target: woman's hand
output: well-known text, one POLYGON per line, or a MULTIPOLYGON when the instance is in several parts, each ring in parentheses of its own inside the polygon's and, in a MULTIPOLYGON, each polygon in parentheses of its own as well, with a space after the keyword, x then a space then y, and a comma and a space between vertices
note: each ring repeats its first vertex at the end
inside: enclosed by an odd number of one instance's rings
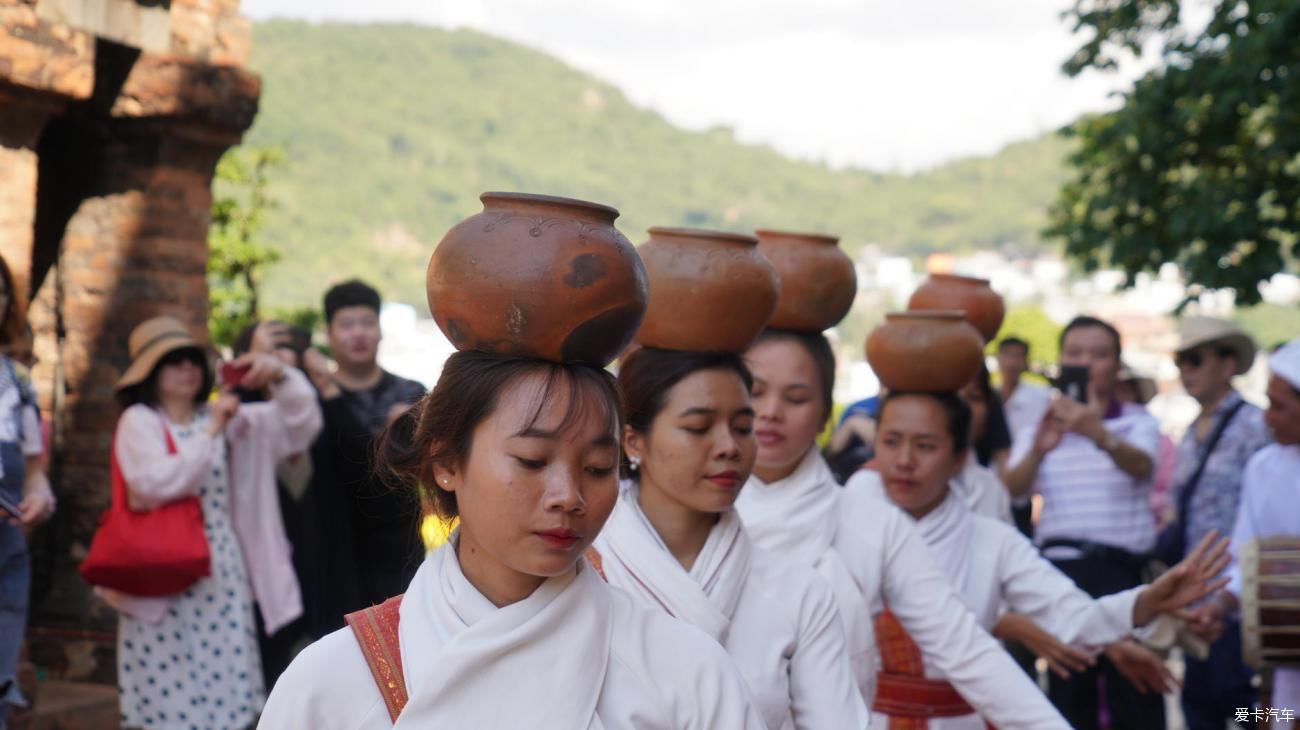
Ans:
POLYGON ((10 518, 10 523, 26 528, 32 528, 46 521, 55 513, 56 501, 52 491, 47 482, 26 492, 19 506, 20 518, 16 519, 10 518))
POLYGON ((1037 656, 1046 661, 1051 671, 1063 679, 1068 678, 1072 673, 1084 671, 1095 664, 1095 660, 1091 654, 1071 646, 1060 641, 1037 625, 1031 618, 1020 614, 1008 613, 1001 617, 991 633, 998 638, 1018 641, 1027 647, 1037 656))
MULTIPOLYGON (((1228 577, 1218 578, 1230 561, 1228 550, 1229 540, 1225 538, 1219 540, 1217 531, 1210 531, 1185 558, 1141 591, 1134 605, 1134 625, 1143 626, 1162 613, 1180 613, 1182 609, 1218 591, 1228 583, 1228 577)), ((1181 613, 1180 618, 1191 620, 1190 616, 1181 613)))
POLYGON ((1104 653, 1121 674, 1143 694, 1154 692, 1161 694, 1171 693, 1179 689, 1181 685, 1159 656, 1131 639, 1125 639, 1108 646, 1104 653))
POLYGON ((313 347, 306 350, 302 356, 302 365, 303 369, 313 383, 324 400, 333 400, 341 395, 342 391, 334 376, 334 368, 328 358, 318 350, 313 347))
POLYGON ((215 437, 222 432, 229 421, 237 412, 240 405, 240 399, 233 389, 223 389, 216 399, 209 406, 209 412, 208 435, 215 437))
POLYGON ((260 323, 254 330, 249 347, 249 352, 260 354, 273 354, 277 348, 288 345, 291 341, 290 328, 286 323, 268 320, 260 323))
POLYGON ((232 364, 238 367, 248 367, 247 371, 238 384, 232 384, 249 391, 259 391, 273 382, 277 382, 284 376, 285 366, 279 359, 272 355, 264 353, 254 353, 250 352, 235 359, 232 364))

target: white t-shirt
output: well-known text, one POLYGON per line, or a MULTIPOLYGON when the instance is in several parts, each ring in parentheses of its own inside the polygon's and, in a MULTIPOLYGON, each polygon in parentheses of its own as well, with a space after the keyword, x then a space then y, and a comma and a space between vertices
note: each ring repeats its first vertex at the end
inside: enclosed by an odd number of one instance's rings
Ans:
POLYGON ((1051 390, 1044 386, 1027 383, 1021 381, 1003 405, 1008 427, 1013 436, 1030 425, 1037 425, 1050 403, 1051 390))

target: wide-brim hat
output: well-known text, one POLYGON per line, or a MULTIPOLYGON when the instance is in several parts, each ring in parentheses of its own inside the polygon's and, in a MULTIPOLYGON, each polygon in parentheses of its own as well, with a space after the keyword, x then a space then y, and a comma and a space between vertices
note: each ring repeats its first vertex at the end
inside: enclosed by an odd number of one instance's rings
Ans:
POLYGON ((131 363, 115 385, 115 391, 121 391, 145 381, 155 369, 160 361, 170 353, 180 349, 193 348, 206 352, 204 343, 195 337, 189 328, 180 320, 171 316, 158 316, 150 319, 136 326, 129 336, 128 347, 131 363))
POLYGON ((1154 379, 1140 373, 1129 366, 1124 364, 1119 374, 1118 381, 1133 384, 1139 404, 1146 405, 1154 398, 1158 390, 1154 379))
POLYGON ((1217 318, 1201 316, 1188 316, 1183 319, 1179 327, 1179 342, 1174 352, 1182 353, 1207 345, 1217 345, 1231 349, 1235 353, 1237 362, 1236 375, 1242 375, 1251 369, 1256 353, 1256 345, 1252 338, 1240 328, 1231 322, 1217 318))

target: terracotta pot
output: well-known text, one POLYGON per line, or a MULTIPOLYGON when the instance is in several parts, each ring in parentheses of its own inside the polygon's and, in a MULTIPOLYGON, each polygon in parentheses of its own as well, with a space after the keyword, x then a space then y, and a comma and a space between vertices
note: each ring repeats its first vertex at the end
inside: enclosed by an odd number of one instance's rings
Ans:
POLYGON ((612 224, 620 213, 612 207, 579 200, 530 194, 488 192, 480 197, 485 209, 455 226, 444 236, 430 260, 426 279, 429 308, 437 324, 457 348, 531 357, 560 362, 583 362, 605 366, 629 344, 643 317, 647 301, 647 280, 644 268, 631 243, 612 224))
POLYGON ((635 339, 644 346, 683 351, 742 352, 748 349, 767 323, 776 306, 779 288, 777 276, 771 265, 757 250, 757 238, 747 235, 695 229, 656 227, 649 230, 650 238, 638 248, 649 277, 650 297, 645 319, 635 339))
POLYGON ((768 324, 769 328, 806 332, 820 332, 837 324, 849 311, 857 291, 856 271, 851 260, 837 245, 839 238, 819 234, 787 232, 761 229, 756 231, 759 251, 770 261, 779 276, 780 292, 776 310, 768 324))
POLYGON ((1005 315, 1003 298, 990 288, 989 281, 985 279, 947 274, 931 274, 911 296, 908 306, 908 310, 961 310, 986 341, 990 341, 996 336, 1005 315))
POLYGON ((977 375, 983 356, 983 342, 979 333, 966 320, 961 311, 935 311, 888 313, 885 323, 873 330, 866 343, 867 359, 883 386, 893 391, 932 392, 955 392, 966 386, 977 375))

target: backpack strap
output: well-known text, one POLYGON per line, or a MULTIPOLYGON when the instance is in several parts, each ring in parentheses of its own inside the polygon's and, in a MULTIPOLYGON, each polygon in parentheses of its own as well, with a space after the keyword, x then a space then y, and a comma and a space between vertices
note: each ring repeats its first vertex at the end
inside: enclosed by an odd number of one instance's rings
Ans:
POLYGON ((382 604, 348 614, 344 617, 358 642, 388 711, 391 720, 395 723, 408 701, 408 697, 401 660, 399 636, 400 606, 403 599, 401 595, 389 599, 382 604))

